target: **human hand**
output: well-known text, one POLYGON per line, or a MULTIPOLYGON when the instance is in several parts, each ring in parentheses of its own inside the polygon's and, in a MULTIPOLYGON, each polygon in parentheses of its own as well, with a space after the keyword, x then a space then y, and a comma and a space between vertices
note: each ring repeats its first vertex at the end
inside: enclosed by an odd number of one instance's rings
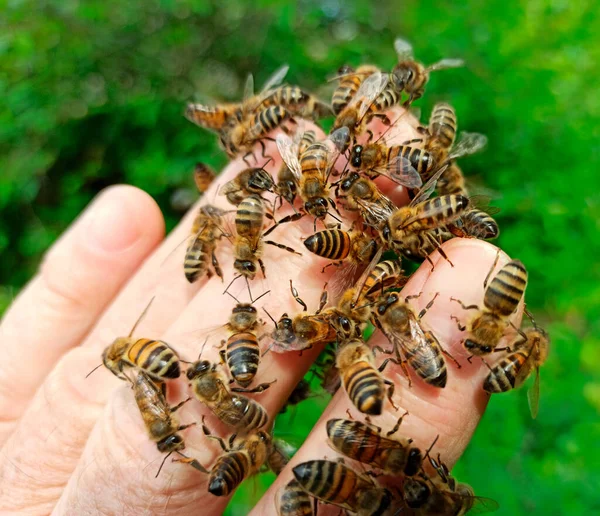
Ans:
MULTIPOLYGON (((168 256, 189 233, 196 207, 163 242, 164 224, 159 209, 151 198, 136 188, 121 186, 104 191, 49 251, 40 270, 6 314, 1 326, 3 351, 0 363, 0 512, 26 514, 87 514, 222 513, 229 499, 207 493, 207 476, 185 465, 167 462, 158 478, 154 476, 163 457, 148 438, 129 385, 120 381, 103 369, 85 379, 86 374, 99 363, 102 350, 118 336, 126 336, 151 297, 156 296, 148 314, 137 330, 136 335, 162 339, 172 345, 186 361, 195 361, 203 341, 202 330, 226 322, 235 302, 222 292, 233 277, 230 245, 220 245, 217 252, 224 271, 224 285, 217 276, 191 285, 184 279, 181 252, 168 256)), ((468 303, 480 303, 483 293, 482 283, 497 253, 493 246, 476 240, 453 239, 443 246, 454 267, 435 253, 432 257, 436 269, 425 263, 411 278, 402 295, 424 293, 413 305, 420 311, 437 291, 440 295, 424 320, 446 349, 461 362, 461 370, 448 360, 449 380, 445 389, 434 389, 415 379, 411 388, 397 365, 388 366, 384 375, 396 384, 397 413, 386 401, 383 415, 373 421, 388 431, 405 411, 409 412, 398 432, 425 450, 439 434, 436 450, 450 467, 463 452, 483 412, 488 398, 481 386, 488 369, 478 359, 469 364, 460 344, 462 337, 450 315, 462 315, 459 305, 449 302, 451 295, 468 303)), ((300 239, 312 233, 312 219, 276 228, 270 237, 303 253, 299 257, 274 248, 265 249, 266 280, 259 277, 250 284, 255 298, 267 289, 272 291, 256 304, 278 317, 283 311, 295 315, 300 309, 288 291, 291 279, 310 309, 316 308, 321 290, 333 271, 320 274, 326 261, 306 251, 300 239)), ((321 351, 316 348, 301 353, 267 353, 262 359, 255 384, 278 379, 271 388, 255 397, 274 419, 294 387, 321 351)), ((253 512, 257 514, 276 514, 275 493, 291 479, 291 467, 303 461, 337 456, 327 445, 326 420, 345 416, 348 409, 358 418, 345 392, 339 391, 302 447, 253 512)), ((184 431, 186 453, 209 468, 220 452, 218 445, 205 438, 198 426, 184 431)), ((219 436, 231 434, 198 402, 192 400, 177 413, 182 424, 197 422, 206 414, 206 424, 219 436)), ((230 210, 223 197, 215 196, 217 188, 246 166, 240 159, 230 163, 202 200, 230 210)), ((169 384, 169 402, 176 403, 188 396, 184 377, 169 384)), ((413 124, 404 119, 394 130, 393 140, 400 142, 416 137, 413 124)), ((276 157, 266 168, 275 175, 280 164, 275 146, 267 145, 267 154, 276 157)), ((207 345, 202 358, 218 362, 218 349, 207 345)), ((241 279, 232 292, 241 297, 246 288, 241 279)), ((398 202, 406 201, 402 191, 387 192, 398 202)), ((383 336, 375 334, 373 344, 385 344, 383 336)), ((502 253, 497 268, 509 259, 502 253)), ((512 322, 520 321, 521 307, 512 322)))

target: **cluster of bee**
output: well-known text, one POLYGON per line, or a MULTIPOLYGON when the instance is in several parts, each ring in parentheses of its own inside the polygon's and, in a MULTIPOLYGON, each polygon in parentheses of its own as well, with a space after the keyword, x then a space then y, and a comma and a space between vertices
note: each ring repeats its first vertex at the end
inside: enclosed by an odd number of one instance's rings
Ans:
MULTIPOLYGON (((330 105, 294 85, 283 84, 288 67, 281 67, 256 95, 250 76, 241 103, 215 105, 189 104, 185 115, 193 123, 217 133, 221 145, 231 158, 242 156, 247 167, 218 191, 233 206, 229 211, 204 202, 194 220, 184 260, 184 275, 190 283, 223 273, 216 254, 224 239, 232 244, 234 279, 245 278, 251 302, 237 301, 225 326, 229 336, 221 342, 220 364, 199 358, 184 370, 194 396, 234 433, 226 440, 214 435, 202 420, 203 434, 217 441, 222 451, 210 469, 183 453, 184 441, 180 432, 191 425, 180 425, 173 414, 185 401, 171 408, 166 401, 166 382, 180 377, 182 361, 171 345, 161 341, 131 337, 117 339, 103 352, 103 364, 119 378, 130 381, 148 433, 162 453, 178 453, 177 459, 209 475, 208 491, 217 496, 229 495, 244 479, 268 466, 278 474, 289 460, 285 447, 271 436, 272 422, 262 404, 245 394, 265 392, 274 381, 254 386, 264 350, 281 353, 326 347, 318 373, 325 390, 334 393, 341 385, 354 406, 368 421, 333 419, 326 424, 330 445, 343 455, 401 480, 399 489, 379 485, 372 476, 356 472, 343 461, 312 460, 293 467, 293 479, 278 497, 281 516, 314 514, 314 499, 338 506, 355 515, 385 514, 394 504, 419 514, 462 515, 472 508, 493 509, 496 502, 476 497, 470 487, 455 480, 441 459, 412 445, 412 440, 393 438, 402 418, 386 435, 368 419, 383 414, 387 400, 394 409, 394 384, 383 374, 389 362, 399 365, 412 386, 412 377, 442 390, 448 383, 447 358, 460 367, 423 320, 439 294, 435 294, 419 313, 410 302, 422 295, 402 296, 399 291, 409 279, 402 267, 402 258, 430 262, 434 250, 452 265, 440 245, 453 237, 492 239, 500 234, 492 208, 485 208, 469 193, 457 159, 483 149, 487 137, 476 133, 457 133, 457 115, 450 103, 436 103, 427 125, 416 128, 420 137, 398 144, 387 143, 385 136, 399 121, 389 119, 392 111, 409 117, 411 103, 422 96, 431 71, 462 66, 461 60, 446 59, 427 67, 416 61, 409 43, 398 38, 394 45, 399 62, 388 72, 371 65, 340 68, 330 105), (316 312, 310 311, 290 279, 290 292, 303 310, 295 315, 283 314, 267 329, 259 319, 249 282, 267 273, 262 258, 266 244, 300 256, 298 250, 265 238, 276 228, 304 217, 312 219, 314 233, 302 241, 307 251, 330 261, 343 288, 332 305, 326 283, 316 312), (411 201, 400 208, 377 186, 381 176, 405 188, 411 201), (314 130, 305 130, 302 119, 317 119, 335 115, 331 133, 321 141, 314 130), (368 345, 363 336, 370 324, 383 333, 391 345, 389 349, 368 345), (265 168, 274 157, 267 154, 267 141, 273 141, 283 161, 275 178, 265 168), (372 129, 374 120, 386 127, 376 139, 372 129), (286 201, 293 213, 276 220, 286 201), (235 212, 233 227, 227 220, 235 212), (383 259, 386 251, 396 258, 383 259)), ((499 357, 490 368, 482 388, 489 393, 505 392, 520 386, 535 370, 536 376, 529 398, 533 417, 537 412, 539 396, 539 369, 548 355, 549 337, 526 310, 533 324, 523 330, 512 325, 511 318, 524 298, 528 274, 522 262, 512 259, 494 275, 500 250, 484 282, 483 305, 466 305, 459 299, 450 298, 472 314, 465 322, 454 316, 469 357, 499 357)), ((205 192, 216 175, 209 166, 197 164, 194 175, 199 192, 205 192)), ((288 400, 291 405, 311 395, 307 382, 302 381, 288 400)))

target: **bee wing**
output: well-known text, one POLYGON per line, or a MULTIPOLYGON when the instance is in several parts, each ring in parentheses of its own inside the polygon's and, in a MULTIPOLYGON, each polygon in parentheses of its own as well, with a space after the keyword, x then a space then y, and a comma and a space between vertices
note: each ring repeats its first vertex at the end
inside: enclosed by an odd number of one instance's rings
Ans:
POLYGON ((365 115, 371 105, 379 95, 380 95, 387 85, 389 78, 388 74, 384 74, 380 72, 371 75, 364 80, 358 90, 352 101, 361 102, 360 108, 358 114, 358 119, 361 120, 365 115))
POLYGON ((298 182, 301 178, 302 172, 298 155, 298 143, 294 141, 287 135, 283 134, 279 134, 276 138, 276 142, 278 149, 283 161, 288 167, 298 182))
POLYGON ((427 67, 427 71, 433 71, 445 69, 455 68, 459 68, 464 66, 464 60, 460 59, 456 59, 446 58, 448 59, 443 59, 427 67))
POLYGON ((396 38, 394 42, 394 48, 398 58, 398 61, 402 61, 411 60, 414 58, 414 54, 412 45, 407 41, 401 38, 396 38))
POLYGON ((431 178, 425 183, 412 201, 411 200, 410 206, 414 206, 428 199, 435 190, 438 180, 448 167, 447 162, 445 165, 441 166, 431 178))
POLYGON ((467 498, 471 501, 468 503, 473 504, 468 514, 481 514, 485 513, 494 512, 498 510, 500 506, 496 501, 490 498, 475 496, 466 496, 457 495, 462 498, 467 498))
POLYGON ((449 161, 463 156, 474 154, 482 150, 487 145, 488 139, 485 135, 479 133, 461 132, 458 140, 453 147, 448 157, 449 161))
MULTIPOLYGON (((396 209, 396 207, 390 199, 382 194, 382 203, 375 203, 358 199, 356 201, 358 205, 362 208, 369 218, 375 220, 375 226, 379 227, 380 224, 389 219, 396 209)), ((369 221, 367 225, 371 225, 371 221, 369 221)), ((363 220, 367 218, 363 216, 363 220)))
POLYGON ((334 145, 337 151, 340 152, 344 150, 347 146, 350 138, 350 133, 349 128, 344 126, 337 129, 330 134, 328 138, 334 145))
POLYGON ((328 285, 328 289, 329 298, 336 300, 340 298, 346 290, 352 286, 358 267, 356 263, 352 261, 348 261, 340 265, 330 279, 328 285))
POLYGON ((469 197, 469 205, 486 212, 490 216, 494 215, 500 212, 502 210, 498 207, 492 206, 490 205, 492 198, 491 196, 478 194, 469 197))
POLYGON ((252 74, 250 73, 247 77, 245 83, 243 94, 243 101, 246 101, 254 96, 254 79, 252 74))
POLYGON ((134 389, 137 395, 142 395, 140 396, 147 400, 151 400, 151 402, 147 403, 146 402, 144 419, 150 418, 147 416, 152 416, 152 419, 159 420, 164 420, 169 418, 171 414, 170 408, 166 401, 166 399, 157 385, 146 373, 140 370, 138 373, 134 383, 134 389))
POLYGON ((422 180, 420 175, 407 158, 398 155, 387 162, 383 173, 378 169, 374 171, 389 178, 394 182, 409 188, 418 188, 423 185, 422 180))
POLYGON ((539 395, 540 383, 539 366, 535 372, 535 377, 533 385, 530 388, 527 393, 528 401, 529 406, 532 418, 536 420, 539 410, 539 395))
POLYGON ((284 64, 273 73, 267 80, 262 88, 261 93, 267 92, 275 88, 280 85, 287 74, 289 70, 289 65, 284 64))
POLYGON ((384 247, 382 245, 377 251, 375 255, 369 264, 363 272, 356 285, 360 285, 360 289, 356 289, 356 293, 352 303, 357 304, 362 298, 363 292, 366 281, 371 272, 374 268, 379 262, 384 251, 384 247))

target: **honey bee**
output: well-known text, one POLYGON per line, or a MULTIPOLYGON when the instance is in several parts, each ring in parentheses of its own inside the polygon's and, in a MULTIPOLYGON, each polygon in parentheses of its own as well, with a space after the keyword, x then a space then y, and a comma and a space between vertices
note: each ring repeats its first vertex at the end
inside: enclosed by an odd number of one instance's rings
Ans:
MULTIPOLYGON (((405 242, 397 249, 405 257, 415 261, 420 262, 426 259, 431 262, 428 256, 437 250, 441 251, 440 245, 454 236, 460 231, 458 228, 453 230, 454 234, 445 227, 429 229, 422 232, 405 242)), ((448 258, 441 254, 448 262, 452 264, 448 258)))
POLYGON ((294 447, 281 439, 273 438, 267 458, 267 465, 276 475, 280 474, 288 463, 290 458, 295 452, 294 447))
POLYGON ((279 497, 278 514, 280 516, 312 516, 315 514, 311 497, 301 486, 295 479, 287 483, 280 491, 279 497))
MULTIPOLYGON (((466 211, 458 220, 453 223, 448 225, 448 230, 454 235, 460 237, 469 237, 481 239, 494 239, 498 237, 499 233, 499 227, 497 223, 491 215, 498 212, 498 209, 485 211, 478 208, 473 208, 466 211)), ((472 204, 472 199, 469 200, 472 204)))
POLYGON ((338 71, 338 77, 335 78, 339 80, 338 87, 334 90, 332 97, 332 106, 334 114, 339 115, 341 111, 345 108, 355 95, 359 89, 365 78, 380 71, 377 67, 370 65, 364 65, 360 66, 355 70, 351 67, 346 65, 341 67, 338 71))
POLYGON ((213 274, 209 267, 211 264, 217 276, 223 279, 223 274, 215 253, 218 240, 224 236, 230 236, 222 230, 223 218, 226 212, 212 205, 207 204, 201 207, 193 223, 189 243, 185 253, 184 264, 184 270, 185 276, 189 283, 193 283, 206 274, 207 278, 211 278, 213 274))
POLYGON ((401 262, 397 260, 387 260, 379 262, 377 257, 373 259, 372 263, 363 274, 363 276, 358 283, 359 287, 356 291, 354 302, 356 304, 361 300, 365 299, 371 301, 382 295, 384 291, 393 288, 399 288, 403 287, 407 280, 401 265, 401 262))
POLYGON ((341 385, 341 381, 339 371, 336 364, 335 352, 329 348, 325 348, 317 363, 317 367, 313 369, 313 374, 319 378, 322 389, 327 392, 333 397, 341 385))
POLYGON ((459 195, 468 196, 469 194, 465 179, 461 169, 455 162, 450 162, 446 170, 439 180, 438 179, 437 189, 440 195, 459 195))
POLYGON ((185 117, 193 123, 201 127, 218 132, 224 129, 230 123, 232 119, 240 109, 240 104, 229 103, 231 104, 222 104, 215 106, 206 106, 202 104, 188 104, 185 111, 185 117))
MULTIPOLYGON (((329 135, 328 140, 316 142, 308 146, 303 153, 299 156, 299 144, 286 135, 278 135, 276 140, 279 151, 284 162, 293 174, 298 187, 298 193, 304 203, 304 209, 306 213, 314 217, 316 227, 316 220, 322 220, 330 213, 329 208, 336 209, 335 204, 329 196, 330 187, 328 181, 329 176, 341 150, 348 143, 348 129, 342 128, 329 135)), ((295 214, 281 220, 278 224, 300 219, 301 215, 295 214)))
POLYGON ((132 328, 128 336, 115 339, 112 344, 106 347, 102 355, 102 359, 104 366, 120 379, 131 381, 124 373, 124 368, 136 368, 143 371, 155 381, 161 381, 167 379, 177 379, 180 375, 180 360, 178 354, 170 345, 163 341, 144 338, 133 338, 132 336, 136 328, 148 311, 154 299, 152 298, 132 328))
POLYGON ((493 393, 506 392, 512 389, 520 387, 527 379, 535 368, 535 380, 528 392, 529 407, 533 418, 537 417, 539 406, 539 368, 546 361, 549 350, 550 340, 548 333, 536 324, 530 314, 526 312, 534 324, 533 328, 524 329, 525 340, 519 337, 511 346, 512 351, 491 368, 489 375, 485 379, 483 387, 486 392, 493 393))
MULTIPOLYGON (((447 381, 447 369, 443 354, 447 355, 452 358, 443 348, 433 333, 422 328, 421 321, 433 304, 439 293, 436 294, 421 312, 417 316, 409 304, 410 299, 418 298, 421 294, 406 297, 403 301, 397 292, 390 292, 380 297, 375 305, 373 321, 392 344, 397 359, 388 359, 401 366, 411 385, 411 381, 406 366, 406 362, 417 375, 427 383, 438 388, 445 388, 447 381)), ((461 365, 453 359, 459 368, 461 365)))
POLYGON ((217 418, 225 424, 234 428, 249 431, 262 427, 268 422, 268 415, 265 409, 258 402, 238 393, 243 392, 262 392, 267 389, 272 382, 262 384, 253 389, 245 389, 235 388, 230 391, 227 387, 228 381, 224 375, 217 369, 217 365, 205 360, 200 359, 187 368, 186 375, 191 384, 193 392, 196 398, 210 409, 217 418))
POLYGON ((194 179, 197 189, 200 194, 204 194, 208 189, 214 180, 216 176, 215 171, 207 164, 199 162, 200 163, 196 163, 194 170, 194 179))
POLYGON ((423 458, 421 452, 418 448, 411 446, 409 441, 394 440, 381 436, 381 429, 376 430, 359 421, 343 419, 332 419, 327 422, 327 433, 332 447, 339 452, 352 459, 380 469, 390 474, 410 476, 416 475, 421 469, 423 458))
MULTIPOLYGON (((479 356, 511 348, 496 348, 504 334, 506 327, 511 324, 509 318, 515 311, 525 292, 528 278, 525 266, 518 260, 512 260, 504 265, 488 285, 489 278, 500 257, 499 250, 489 272, 484 281, 484 307, 480 308, 475 304, 467 306, 461 301, 452 297, 450 299, 459 303, 464 310, 476 310, 476 314, 472 316, 464 327, 455 315, 451 318, 456 321, 460 331, 468 330, 469 336, 463 340, 463 347, 473 355, 479 356)), ((522 335, 522 339, 526 341, 526 336, 522 335)))
POLYGON ((266 462, 272 442, 271 436, 265 431, 259 430, 240 439, 234 433, 230 438, 228 443, 218 437, 211 435, 207 427, 203 425, 204 432, 208 437, 217 441, 225 453, 219 456, 211 468, 209 478, 208 491, 215 496, 228 496, 238 487, 243 480, 257 473, 266 462))
POLYGON ((387 397, 394 407, 392 399, 394 388, 394 384, 382 376, 381 372, 385 365, 378 369, 375 365, 375 354, 361 339, 352 339, 339 345, 336 358, 336 365, 340 372, 342 384, 354 406, 362 413, 370 415, 381 415, 385 395, 385 385, 387 385, 387 397))
POLYGON ((328 116, 332 114, 332 110, 330 106, 322 102, 312 95, 305 92, 298 86, 285 85, 277 88, 261 102, 261 107, 268 107, 272 105, 276 105, 283 106, 295 115, 305 118, 311 118, 314 120, 328 116))
POLYGON ((399 38, 394 41, 394 46, 398 59, 398 63, 394 68, 391 75, 391 79, 397 91, 405 91, 409 96, 403 105, 407 106, 422 96, 429 78, 430 72, 438 70, 461 67, 465 64, 462 59, 444 59, 427 67, 415 61, 412 46, 409 42, 399 38))
POLYGON ((338 200, 343 200, 345 210, 350 211, 358 211, 364 223, 369 226, 377 228, 385 221, 389 218, 396 208, 395 204, 386 196, 381 192, 375 183, 368 178, 362 176, 355 172, 351 172, 338 184, 342 194, 336 193, 338 200))
MULTIPOLYGON (((292 207, 296 197, 298 185, 295 176, 285 162, 282 164, 278 174, 276 189, 280 199, 280 204, 281 206, 284 198, 292 207)), ((299 142, 298 152, 300 156, 308 147, 316 142, 316 133, 312 130, 307 130, 302 133, 299 142)))
POLYGON ((262 260, 263 244, 269 244, 294 254, 300 254, 291 248, 270 240, 263 240, 263 223, 265 215, 265 209, 262 199, 258 195, 252 194, 244 199, 239 205, 237 211, 235 219, 235 224, 237 235, 234 248, 234 269, 238 271, 240 275, 252 280, 256 275, 259 265, 264 277, 266 277, 264 265, 262 260))
POLYGON ((312 460, 298 464, 292 469, 295 478, 305 491, 321 501, 338 506, 358 516, 372 516, 385 514, 392 503, 392 494, 385 488, 377 486, 369 477, 360 475, 343 463, 324 460, 312 460))
POLYGON ((345 259, 356 265, 363 264, 370 262, 377 251, 377 242, 368 235, 361 231, 356 230, 346 231, 339 229, 327 229, 316 233, 304 240, 304 244, 307 249, 318 256, 334 261, 323 267, 322 272, 328 267, 332 265, 341 265, 345 259))
POLYGON ((312 396, 310 382, 303 378, 296 385, 291 393, 288 397, 285 404, 279 412, 284 414, 289 406, 295 406, 304 401, 312 396))
MULTIPOLYGON (((174 451, 185 457, 181 452, 185 447, 184 439, 177 433, 195 424, 180 425, 174 414, 188 399, 173 407, 168 406, 165 396, 153 379, 142 370, 140 370, 133 384, 135 400, 141 414, 148 434, 151 440, 155 442, 159 451, 167 454, 156 475, 157 477, 165 461, 174 451)), ((196 468, 197 462, 189 461, 196 468)))
MULTIPOLYGON (((435 173, 408 205, 397 209, 379 229, 382 240, 392 249, 400 253, 407 248, 417 248, 429 243, 452 265, 439 243, 432 235, 431 230, 442 227, 458 219, 467 209, 469 205, 468 197, 447 195, 428 199, 432 192, 439 177, 446 168, 442 167, 435 173)), ((427 256, 428 261, 433 265, 431 259, 427 256)))
POLYGON ((232 378, 243 387, 250 386, 257 372, 260 360, 260 354, 259 339, 256 332, 260 323, 254 303, 271 291, 267 291, 250 303, 243 303, 239 301, 230 293, 226 291, 237 303, 233 309, 228 323, 226 327, 230 334, 227 341, 222 341, 222 345, 226 344, 226 349, 220 351, 222 361, 227 363, 232 378))
POLYGON ((220 194, 226 196, 228 202, 237 207, 246 197, 252 194, 260 195, 264 192, 273 190, 275 185, 272 176, 263 168, 247 168, 243 170, 232 180, 224 184, 220 190, 220 194))

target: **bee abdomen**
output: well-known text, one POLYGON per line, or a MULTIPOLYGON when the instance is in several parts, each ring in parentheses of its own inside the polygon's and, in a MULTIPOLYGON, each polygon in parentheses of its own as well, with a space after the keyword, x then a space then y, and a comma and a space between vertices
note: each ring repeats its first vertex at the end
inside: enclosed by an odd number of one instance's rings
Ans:
POLYGON ((356 421, 351 421, 342 419, 328 420, 327 427, 328 437, 335 448, 348 457, 363 463, 371 463, 379 449, 380 436, 356 421))
POLYGON ((316 497, 333 503, 344 502, 351 497, 356 486, 356 477, 353 472, 340 463, 323 460, 312 460, 300 464, 293 468, 294 475, 302 487, 311 494, 316 497))
POLYGON ((363 289, 364 296, 369 297, 374 294, 378 294, 385 289, 395 286, 396 283, 402 273, 401 264, 395 260, 386 260, 376 265, 370 273, 365 282, 363 289))
POLYGON ((463 215, 461 218, 463 225, 468 235, 483 239, 492 239, 497 237, 499 233, 499 227, 495 220, 489 215, 485 211, 474 208, 463 215))
POLYGON ((384 384, 379 374, 371 365, 366 362, 359 362, 349 368, 344 377, 344 383, 349 397, 352 402, 360 412, 371 415, 378 415, 382 412, 384 393, 384 384))
POLYGON ((268 415, 264 407, 257 402, 249 398, 245 398, 247 404, 244 410, 244 415, 239 423, 238 427, 247 429, 248 431, 260 428, 268 422, 268 415))
POLYGON ((257 338, 255 334, 248 332, 233 334, 228 340, 227 345, 227 362, 232 376, 241 387, 246 387, 252 382, 257 371, 260 358, 260 351, 257 338))
POLYGON ((180 375, 180 369, 178 356, 169 345, 162 341, 147 339, 138 339, 129 349, 127 353, 127 357, 130 362, 148 373, 149 375, 160 378, 178 378, 180 375))
POLYGON ((281 495, 279 505, 279 516, 311 516, 314 514, 312 501, 310 496, 300 485, 297 480, 291 480, 284 488, 281 495))
POLYGON ((504 265, 489 285, 485 292, 484 299, 484 303, 486 307, 494 310, 502 315, 507 316, 513 313, 524 294, 527 284, 527 272, 524 265, 518 260, 513 260, 504 265))
POLYGON ((238 235, 242 236, 253 235, 262 229, 262 227, 264 216, 264 206, 260 197, 254 194, 252 194, 244 199, 239 205, 236 213, 235 224, 238 235))
POLYGON ((326 230, 316 233, 304 240, 304 244, 309 251, 319 256, 333 260, 343 260, 349 255, 351 247, 351 240, 349 234, 341 230, 334 229, 330 230, 326 230))
POLYGON ((256 134, 264 134, 276 128, 280 125, 287 119, 291 117, 291 113, 283 107, 279 105, 273 105, 275 106, 270 106, 264 109, 255 115, 253 127, 256 134))
POLYGON ((184 272, 188 282, 193 283, 199 279, 208 270, 209 260, 209 254, 205 248, 206 246, 206 242, 198 237, 195 237, 186 250, 184 261, 184 272))
POLYGON ((218 458, 211 470, 208 491, 215 496, 226 496, 236 489, 246 476, 249 468, 249 463, 248 458, 244 452, 231 452, 218 458))
POLYGON ((429 125, 431 135, 438 139, 439 143, 445 148, 451 148, 455 138, 457 123, 456 114, 453 108, 448 103, 439 103, 435 105, 431 115, 429 125))
POLYGON ((511 356, 503 359, 496 365, 492 369, 484 381, 483 389, 488 392, 493 393, 506 392, 516 387, 516 378, 521 368, 527 359, 525 354, 518 352, 511 356))

